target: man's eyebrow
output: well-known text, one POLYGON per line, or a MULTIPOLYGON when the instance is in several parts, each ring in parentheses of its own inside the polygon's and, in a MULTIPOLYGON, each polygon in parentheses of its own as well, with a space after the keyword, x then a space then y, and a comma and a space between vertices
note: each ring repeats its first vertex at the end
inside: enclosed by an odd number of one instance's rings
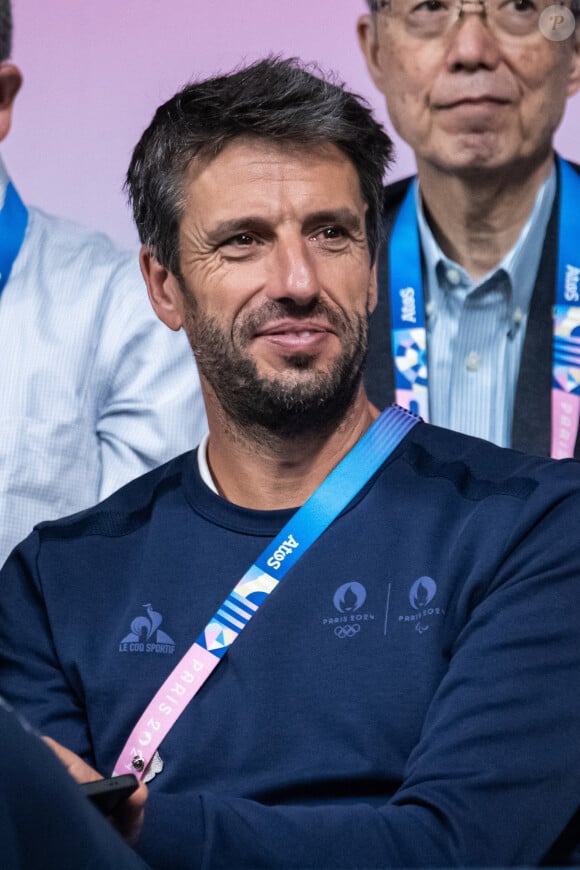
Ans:
MULTIPOLYGON (((206 232, 210 242, 218 242, 223 241, 232 236, 252 231, 261 233, 265 235, 271 235, 273 231, 273 225, 268 219, 257 215, 248 215, 221 221, 206 232)), ((324 210, 307 214, 303 220, 303 226, 310 229, 318 226, 339 224, 352 231, 360 231, 364 229, 360 217, 357 213, 346 207, 324 210)))
POLYGON ((347 207, 334 209, 318 211, 307 215, 303 222, 303 226, 314 227, 328 225, 338 224, 351 231, 360 231, 364 229, 360 215, 347 207))

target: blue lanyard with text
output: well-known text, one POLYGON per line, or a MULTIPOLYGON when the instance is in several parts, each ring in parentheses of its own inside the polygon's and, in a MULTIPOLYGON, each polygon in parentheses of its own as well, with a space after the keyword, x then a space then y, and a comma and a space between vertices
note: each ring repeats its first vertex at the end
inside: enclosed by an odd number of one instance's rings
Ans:
MULTIPOLYGON (((556 302, 554 309, 553 352, 552 423, 551 454, 554 458, 573 457, 580 416, 580 250, 575 217, 575 203, 580 202, 580 177, 565 160, 557 158, 560 182, 559 233, 556 302)), ((420 241, 413 186, 411 183, 396 218, 389 245, 389 273, 392 320, 392 348, 395 370, 396 402, 429 420, 429 391, 425 310, 420 241)))
POLYGON ((580 246, 578 239, 577 207, 580 202, 580 177, 566 161, 559 159, 560 185, 560 201, 558 235, 558 256, 556 298, 553 315, 554 327, 553 360, 551 456, 555 458, 573 457, 580 417, 580 246))
POLYGON ((395 372, 395 399, 398 404, 419 414, 424 420, 429 421, 428 375, 424 297, 419 232, 415 204, 414 185, 411 183, 402 204, 393 228, 389 245, 389 277, 392 327, 392 348, 395 372))
POLYGON ((20 250, 25 234, 28 221, 28 211, 19 196, 13 184, 9 182, 7 186, 3 206, 0 212, 0 294, 1 294, 9 278, 15 260, 20 250))
POLYGON ((297 510, 285 526, 238 582, 187 652, 165 680, 135 725, 115 765, 114 776, 130 770, 139 777, 144 775, 159 745, 251 619, 284 577, 356 496, 407 434, 421 420, 403 408, 393 406, 386 409, 301 508, 297 510))

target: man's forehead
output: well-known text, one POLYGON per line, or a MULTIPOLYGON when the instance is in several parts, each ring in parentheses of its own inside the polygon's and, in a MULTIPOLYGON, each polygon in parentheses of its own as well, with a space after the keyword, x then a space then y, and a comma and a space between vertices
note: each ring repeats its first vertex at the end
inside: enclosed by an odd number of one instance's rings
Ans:
POLYGON ((226 143, 217 154, 202 154, 192 158, 187 171, 187 180, 190 184, 213 168, 243 166, 247 172, 258 167, 265 162, 291 166, 302 164, 306 166, 315 162, 329 163, 344 167, 348 165, 354 170, 352 162, 342 150, 332 142, 324 142, 303 144, 298 142, 247 136, 240 136, 226 143))
POLYGON ((245 137, 231 141, 216 157, 191 162, 186 181, 186 211, 204 208, 206 218, 226 220, 235 218, 237 214, 261 212, 274 214, 281 204, 281 200, 291 200, 303 210, 317 211, 343 208, 348 206, 358 208, 363 206, 358 176, 350 159, 332 143, 310 147, 245 137))

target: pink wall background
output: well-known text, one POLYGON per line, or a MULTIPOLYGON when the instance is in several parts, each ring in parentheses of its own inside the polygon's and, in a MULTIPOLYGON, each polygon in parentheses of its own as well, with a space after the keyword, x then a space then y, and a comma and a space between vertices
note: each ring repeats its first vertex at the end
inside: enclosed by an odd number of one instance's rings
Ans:
MULTIPOLYGON (((317 61, 325 68, 336 69, 352 89, 367 97, 391 134, 382 100, 368 78, 354 35, 356 18, 365 8, 364 0, 100 0, 13 0, 15 27, 13 59, 21 67, 26 82, 16 104, 13 129, 1 150, 10 172, 25 200, 105 231, 124 245, 135 246, 138 241, 120 188, 132 149, 157 106, 193 77, 229 70, 243 61, 256 60, 270 51, 317 61)), ((571 100, 556 143, 564 156, 580 158, 580 96, 571 100)), ((397 163, 390 178, 401 177, 413 170, 413 158, 405 145, 397 142, 397 163)))

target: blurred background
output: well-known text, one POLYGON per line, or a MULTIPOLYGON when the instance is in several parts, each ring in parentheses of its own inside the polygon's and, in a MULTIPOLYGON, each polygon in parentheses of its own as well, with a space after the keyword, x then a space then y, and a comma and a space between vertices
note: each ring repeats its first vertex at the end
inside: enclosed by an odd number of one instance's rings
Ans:
MULTIPOLYGON (((351 88, 368 99, 392 135, 382 100, 369 79, 355 38, 356 17, 367 8, 362 0, 130 0, 84 0, 13 0, 14 16, 13 60, 23 71, 24 84, 15 106, 13 130, 0 149, 24 201, 106 232, 123 245, 135 248, 138 242, 121 187, 134 144, 148 124, 156 107, 191 79, 225 71, 273 52, 317 62, 325 69, 336 70, 351 88)), ((580 95, 569 102, 567 114, 555 141, 563 156, 580 158, 580 95)), ((393 180, 413 172, 413 159, 408 148, 396 139, 396 164, 389 177, 393 180)))

